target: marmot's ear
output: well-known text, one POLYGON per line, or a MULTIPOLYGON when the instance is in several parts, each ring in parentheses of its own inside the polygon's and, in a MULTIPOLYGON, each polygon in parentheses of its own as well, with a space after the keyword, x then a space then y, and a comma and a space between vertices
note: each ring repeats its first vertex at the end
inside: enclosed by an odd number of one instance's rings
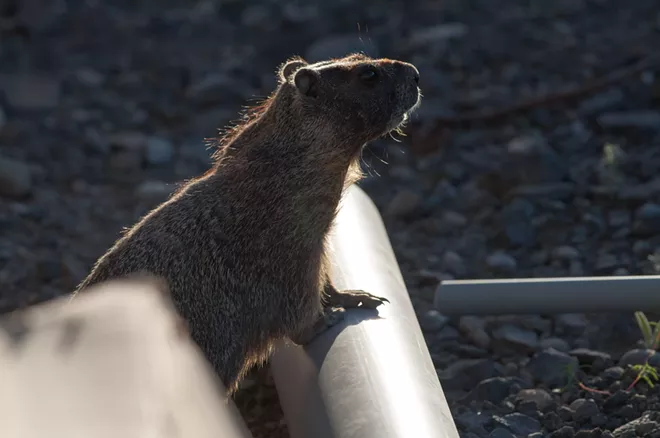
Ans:
POLYGON ((318 93, 318 88, 319 76, 318 72, 312 69, 308 68, 301 68, 296 71, 294 75, 294 83, 299 92, 304 95, 310 97, 317 97, 318 93))
POLYGON ((300 68, 307 66, 308 64, 304 59, 296 57, 289 60, 280 66, 279 71, 279 79, 280 83, 286 82, 291 76, 294 72, 300 68))

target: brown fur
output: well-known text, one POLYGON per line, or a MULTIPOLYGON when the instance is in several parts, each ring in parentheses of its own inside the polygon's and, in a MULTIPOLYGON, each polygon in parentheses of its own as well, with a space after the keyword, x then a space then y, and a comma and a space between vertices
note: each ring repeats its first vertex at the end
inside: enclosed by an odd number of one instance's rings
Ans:
POLYGON ((361 54, 309 65, 300 58, 292 58, 279 68, 279 86, 263 104, 253 109, 242 122, 219 139, 219 148, 213 168, 202 176, 187 183, 168 200, 150 212, 128 231, 98 260, 89 276, 78 286, 78 291, 105 280, 138 272, 145 272, 166 278, 176 306, 189 325, 192 336, 208 358, 231 394, 249 368, 267 359, 275 341, 285 337, 294 339, 320 315, 322 308, 322 293, 328 279, 325 251, 326 237, 334 218, 344 188, 360 178, 358 158, 364 144, 396 128, 419 102, 418 73, 412 65, 387 59, 373 60, 361 54), (376 69, 378 80, 368 84, 361 75, 369 66, 376 69))

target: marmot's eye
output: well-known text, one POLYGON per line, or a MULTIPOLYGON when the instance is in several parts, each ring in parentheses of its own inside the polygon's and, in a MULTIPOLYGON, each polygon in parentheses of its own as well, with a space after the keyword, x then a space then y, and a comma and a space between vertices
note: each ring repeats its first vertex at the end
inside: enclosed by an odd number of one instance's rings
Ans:
POLYGON ((378 77, 378 73, 375 69, 371 68, 362 71, 359 76, 362 81, 368 83, 372 83, 376 81, 378 77))

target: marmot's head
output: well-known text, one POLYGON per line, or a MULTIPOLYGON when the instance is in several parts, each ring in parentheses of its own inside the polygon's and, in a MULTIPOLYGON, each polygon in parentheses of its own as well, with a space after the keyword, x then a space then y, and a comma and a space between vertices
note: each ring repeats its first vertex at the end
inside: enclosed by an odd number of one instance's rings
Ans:
POLYGON ((420 72, 411 64, 391 59, 373 59, 361 54, 355 54, 342 58, 309 64, 301 58, 292 58, 279 67, 280 93, 284 93, 295 102, 294 106, 300 117, 300 122, 334 137, 338 136, 361 143, 366 143, 399 127, 419 104, 421 96, 418 85, 420 72))

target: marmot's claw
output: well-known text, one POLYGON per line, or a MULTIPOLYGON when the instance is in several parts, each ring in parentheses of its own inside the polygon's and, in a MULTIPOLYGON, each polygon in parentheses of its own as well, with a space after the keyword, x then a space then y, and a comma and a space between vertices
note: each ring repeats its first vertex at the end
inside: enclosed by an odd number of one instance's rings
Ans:
POLYGON ((377 296, 362 290, 343 290, 330 296, 327 304, 331 306, 340 306, 346 308, 358 308, 358 307, 370 309, 375 309, 382 304, 390 301, 386 298, 377 296))

